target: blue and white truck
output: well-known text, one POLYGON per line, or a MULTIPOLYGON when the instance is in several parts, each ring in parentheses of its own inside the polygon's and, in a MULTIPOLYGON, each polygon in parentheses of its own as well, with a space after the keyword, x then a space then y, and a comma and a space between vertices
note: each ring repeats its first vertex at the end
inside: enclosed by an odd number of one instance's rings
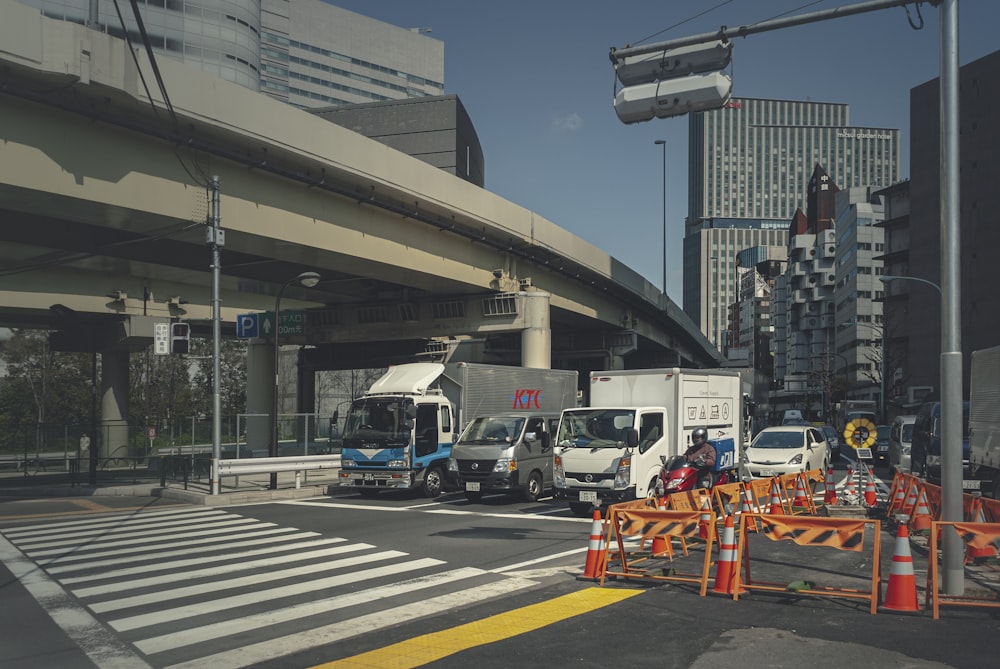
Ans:
POLYGON ((577 372, 460 362, 456 363, 412 363, 393 366, 348 408, 342 439, 340 486, 354 488, 364 495, 373 496, 384 490, 419 489, 425 497, 437 497, 444 489, 446 472, 453 444, 464 426, 478 416, 515 411, 558 411, 567 406, 575 405, 577 393, 577 372))

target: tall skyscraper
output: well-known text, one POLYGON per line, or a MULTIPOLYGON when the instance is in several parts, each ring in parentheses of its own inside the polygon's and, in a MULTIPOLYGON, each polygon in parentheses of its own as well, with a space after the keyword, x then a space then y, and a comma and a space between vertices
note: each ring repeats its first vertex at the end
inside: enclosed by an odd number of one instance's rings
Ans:
POLYGON ((691 115, 689 121, 689 188, 684 249, 683 309, 717 347, 725 340, 728 308, 737 298, 736 253, 753 246, 787 246, 789 225, 796 211, 806 209, 808 184, 817 163, 827 168, 830 178, 843 187, 862 186, 886 187, 899 180, 899 130, 850 127, 847 104, 743 98, 734 98, 725 108, 691 115))
MULTIPOLYGON (((444 44, 418 30, 398 27, 330 5, 322 0, 230 0, 200 3, 146 0, 138 3, 143 24, 155 52, 303 109, 344 104, 365 103, 442 95, 444 88, 444 44)), ((113 3, 101 1, 93 28, 117 37, 128 37, 134 45, 142 45, 138 25, 128 3, 122 3, 123 28, 113 3)), ((40 9, 45 16, 81 24, 94 23, 89 16, 90 0, 19 0, 24 4, 40 9)))

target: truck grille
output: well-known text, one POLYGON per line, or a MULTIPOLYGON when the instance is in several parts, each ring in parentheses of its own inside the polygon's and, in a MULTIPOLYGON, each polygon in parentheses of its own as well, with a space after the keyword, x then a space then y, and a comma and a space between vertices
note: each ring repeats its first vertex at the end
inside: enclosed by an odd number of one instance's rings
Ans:
POLYGON ((492 471, 495 464, 494 460, 458 460, 458 466, 460 474, 471 476, 481 476, 484 478, 492 471))
POLYGON ((615 473, 586 473, 566 472, 566 479, 574 479, 581 483, 598 483, 604 481, 613 481, 615 477, 615 473), (586 480, 589 475, 590 481, 586 480))

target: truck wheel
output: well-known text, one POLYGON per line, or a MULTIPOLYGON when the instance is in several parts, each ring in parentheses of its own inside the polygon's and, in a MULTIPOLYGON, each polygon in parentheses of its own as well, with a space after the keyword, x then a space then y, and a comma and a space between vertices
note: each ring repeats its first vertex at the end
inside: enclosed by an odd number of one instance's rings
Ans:
POLYGON ((421 491, 424 497, 433 498, 440 496, 443 488, 443 478, 442 471, 438 466, 433 466, 428 468, 425 473, 423 482, 421 486, 421 491))
POLYGON ((578 517, 584 518, 585 517, 591 517, 595 507, 591 503, 570 502, 569 507, 572 513, 578 517))
POLYGON ((522 489, 521 494, 524 501, 529 502, 536 502, 543 492, 543 487, 541 475, 537 471, 530 474, 522 489))
POLYGON ((480 502, 483 496, 483 491, 465 491, 464 493, 465 497, 469 502, 476 503, 480 502))

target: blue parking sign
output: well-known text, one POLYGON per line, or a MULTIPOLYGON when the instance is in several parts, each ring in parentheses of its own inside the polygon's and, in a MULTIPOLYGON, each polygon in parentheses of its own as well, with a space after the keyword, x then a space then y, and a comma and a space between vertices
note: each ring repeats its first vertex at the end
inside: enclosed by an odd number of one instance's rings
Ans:
POLYGON ((259 314, 242 314, 237 316, 237 338, 257 338, 259 335, 259 314))

